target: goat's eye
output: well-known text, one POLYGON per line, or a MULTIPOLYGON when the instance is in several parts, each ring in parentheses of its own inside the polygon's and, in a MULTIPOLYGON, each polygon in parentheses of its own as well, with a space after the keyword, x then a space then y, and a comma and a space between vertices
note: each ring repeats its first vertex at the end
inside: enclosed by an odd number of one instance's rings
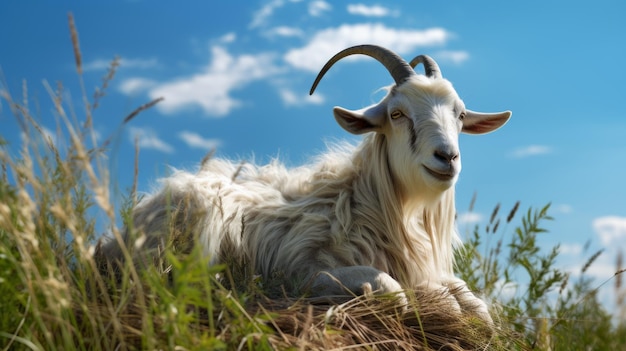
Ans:
POLYGON ((396 110, 391 113, 391 118, 393 119, 397 119, 403 116, 404 115, 401 111, 397 110, 396 110))

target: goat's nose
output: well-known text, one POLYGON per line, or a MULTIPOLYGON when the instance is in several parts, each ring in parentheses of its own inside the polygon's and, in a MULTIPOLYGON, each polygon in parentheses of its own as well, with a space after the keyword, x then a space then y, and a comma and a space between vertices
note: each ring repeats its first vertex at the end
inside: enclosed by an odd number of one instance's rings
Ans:
POLYGON ((435 150, 434 155, 435 158, 440 161, 449 164, 451 164, 457 160, 459 156, 459 153, 454 151, 444 150, 438 149, 440 150, 435 150))

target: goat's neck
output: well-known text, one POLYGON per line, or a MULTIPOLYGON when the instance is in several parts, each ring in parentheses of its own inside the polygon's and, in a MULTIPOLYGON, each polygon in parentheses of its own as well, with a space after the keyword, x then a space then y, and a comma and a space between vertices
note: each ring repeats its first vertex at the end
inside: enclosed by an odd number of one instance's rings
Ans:
MULTIPOLYGON (((458 238, 454 226, 454 189, 447 190, 435 201, 426 202, 415 196, 407 198, 398 187, 388 163, 387 147, 384 135, 369 136, 355 157, 355 161, 360 165, 354 186, 362 189, 355 189, 355 194, 368 194, 368 206, 375 206, 367 212, 376 214, 376 220, 386 228, 386 235, 393 236, 385 239, 386 251, 392 255, 391 250, 405 255, 412 261, 416 262, 420 261, 422 266, 430 267, 419 274, 428 275, 434 271, 452 275, 453 259, 452 245, 458 238), (428 262, 423 262, 426 257, 432 257, 428 262)), ((408 261, 398 259, 396 263, 389 262, 393 265, 400 265, 408 261)), ((408 267, 399 267, 391 267, 403 271, 407 271, 408 267)), ((365 206, 356 198, 357 206, 365 206)))

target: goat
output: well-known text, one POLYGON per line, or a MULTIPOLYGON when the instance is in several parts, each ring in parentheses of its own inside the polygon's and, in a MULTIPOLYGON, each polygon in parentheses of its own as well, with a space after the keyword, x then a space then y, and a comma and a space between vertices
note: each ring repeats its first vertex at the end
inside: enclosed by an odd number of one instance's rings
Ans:
MULTIPOLYGON (((172 230, 191 233, 213 264, 231 261, 246 266, 265 281, 278 280, 288 294, 306 293, 319 297, 373 292, 402 294, 403 289, 422 287, 447 292, 453 306, 457 311, 470 311, 487 321, 491 320, 485 303, 469 291, 465 283, 454 276, 454 246, 460 242, 455 226, 454 187, 461 169, 458 133, 482 134, 496 130, 507 122, 511 115, 510 111, 487 114, 468 111, 448 80, 444 79, 436 62, 426 55, 417 56, 410 64, 388 49, 372 45, 360 45, 343 50, 330 59, 320 72, 309 91, 312 95, 325 73, 339 60, 350 55, 361 54, 374 58, 388 70, 395 82, 380 103, 355 111, 334 107, 334 116, 340 127, 353 134, 367 134, 357 146, 344 145, 332 147, 312 164, 289 169, 276 160, 267 165, 237 164, 217 157, 206 160, 196 173, 178 171, 162 180, 163 189, 142 199, 133 210, 133 227, 147 237, 140 251, 146 252, 161 246, 172 230), (420 63, 424 64, 425 75, 417 74, 413 68, 420 63)), ((122 258, 118 243, 113 241, 102 248, 109 259, 122 258)))

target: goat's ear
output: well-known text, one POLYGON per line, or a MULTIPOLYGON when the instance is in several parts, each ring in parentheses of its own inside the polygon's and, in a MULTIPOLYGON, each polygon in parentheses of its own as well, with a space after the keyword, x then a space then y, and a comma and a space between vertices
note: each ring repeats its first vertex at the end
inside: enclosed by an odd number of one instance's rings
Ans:
POLYGON ((462 132, 470 134, 485 134, 496 130, 503 126, 508 121, 512 114, 511 111, 507 111, 496 113, 483 113, 466 110, 466 115, 463 121, 463 125, 462 132))
POLYGON ((359 110, 348 110, 338 106, 333 109, 334 117, 342 128, 353 134, 361 134, 374 131, 379 131, 385 122, 386 120, 387 109, 385 104, 379 104, 359 110))

